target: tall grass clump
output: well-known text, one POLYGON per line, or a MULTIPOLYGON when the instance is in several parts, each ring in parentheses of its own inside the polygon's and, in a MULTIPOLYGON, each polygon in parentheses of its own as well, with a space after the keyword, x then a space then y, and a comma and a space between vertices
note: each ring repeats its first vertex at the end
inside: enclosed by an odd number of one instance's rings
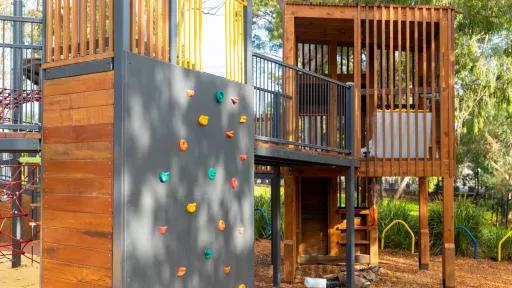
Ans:
MULTIPOLYGON (((384 201, 379 204, 378 211, 378 217, 379 245, 382 240, 382 233, 387 226, 394 220, 401 220, 408 224, 416 237, 418 228, 418 218, 410 214, 410 209, 406 203, 399 201, 393 201, 384 201)), ((390 228, 386 234, 385 243, 385 248, 400 249, 409 250, 411 246, 411 236, 405 227, 401 224, 396 224, 391 228, 390 228)))
MULTIPOLYGON (((459 198, 455 205, 455 226, 465 226, 473 235, 477 240, 481 238, 481 234, 486 224, 484 215, 485 213, 484 209, 473 204, 470 200, 463 198, 459 198)), ((429 205, 429 224, 431 243, 431 254, 438 255, 442 254, 443 242, 443 236, 442 205, 440 202, 436 202, 429 205)), ((455 235, 456 254, 464 256, 473 256, 473 243, 470 237, 462 230, 456 230, 455 235)))
MULTIPOLYGON (((484 229, 483 228, 481 240, 479 242, 482 247, 483 253, 488 257, 492 258, 497 259, 498 245, 505 235, 510 231, 503 227, 497 227, 491 226, 484 229)), ((501 260, 512 259, 512 237, 510 237, 502 243, 501 260)))
MULTIPOLYGON (((271 211, 271 193, 270 186, 266 185, 258 185, 254 187, 254 208, 262 208, 268 218, 270 226, 272 222, 271 211)), ((261 214, 255 212, 254 221, 254 234, 255 239, 265 239, 265 222, 261 214)), ((284 200, 283 190, 281 187, 281 195, 280 224, 281 238, 282 238, 284 223, 284 204, 283 200, 284 200)), ((271 229, 271 227, 268 228, 271 229)))

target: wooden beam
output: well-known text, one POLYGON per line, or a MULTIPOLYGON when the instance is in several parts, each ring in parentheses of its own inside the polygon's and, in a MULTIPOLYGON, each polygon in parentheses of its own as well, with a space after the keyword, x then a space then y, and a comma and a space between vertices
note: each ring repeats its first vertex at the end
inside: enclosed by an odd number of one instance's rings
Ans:
POLYGON ((293 282, 295 275, 297 254, 296 253, 297 249, 296 248, 298 242, 296 236, 296 232, 298 216, 296 206, 297 208, 297 177, 288 172, 285 172, 284 179, 284 207, 285 211, 284 226, 284 246, 283 269, 283 282, 293 282))
POLYGON ((419 270, 428 270, 429 268, 430 257, 429 248, 429 240, 428 217, 428 196, 427 177, 419 177, 419 227, 420 231, 419 244, 419 270))
POLYGON ((442 264, 443 286, 448 288, 455 287, 455 255, 454 232, 454 185, 452 177, 443 177, 443 255, 442 264))

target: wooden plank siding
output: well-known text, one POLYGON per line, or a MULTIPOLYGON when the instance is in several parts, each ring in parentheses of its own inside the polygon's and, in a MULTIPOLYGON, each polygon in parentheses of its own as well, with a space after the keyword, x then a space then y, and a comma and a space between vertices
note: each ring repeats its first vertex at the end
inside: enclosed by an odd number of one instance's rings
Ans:
POLYGON ((44 212, 42 222, 42 287, 112 287, 113 163, 113 148, 114 72, 107 72, 45 81, 44 93, 43 130, 43 206, 44 212))
POLYGON ((290 64, 300 64, 305 68, 341 81, 354 83, 355 136, 356 146, 353 152, 361 163, 358 175, 374 177, 387 176, 445 176, 454 174, 455 164, 454 117, 453 21, 452 8, 421 5, 410 6, 388 5, 369 6, 363 5, 333 5, 286 3, 284 10, 285 27, 283 57, 290 64), (303 55, 304 45, 328 45, 330 52, 319 56, 320 63, 328 63, 328 69, 312 69, 303 55), (330 59, 324 60, 324 56, 332 57, 337 56, 337 61, 330 59), (335 48, 332 44, 334 38, 337 43, 335 48))

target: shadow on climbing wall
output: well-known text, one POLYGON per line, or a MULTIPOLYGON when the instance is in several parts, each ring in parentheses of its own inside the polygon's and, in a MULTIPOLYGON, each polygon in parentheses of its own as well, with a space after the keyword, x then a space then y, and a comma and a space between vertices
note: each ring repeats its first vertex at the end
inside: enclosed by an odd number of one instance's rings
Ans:
POLYGON ((253 136, 252 117, 247 117, 247 122, 240 123, 241 116, 252 116, 252 88, 210 74, 197 72, 127 53, 125 88, 124 135, 125 150, 123 155, 124 167, 125 227, 125 287, 237 287, 242 283, 252 288, 254 275, 253 258, 253 136), (207 125, 200 125, 199 115, 207 116, 207 125), (239 97, 238 103, 232 102, 231 97, 239 97), (247 159, 241 160, 240 155, 247 155, 247 159))

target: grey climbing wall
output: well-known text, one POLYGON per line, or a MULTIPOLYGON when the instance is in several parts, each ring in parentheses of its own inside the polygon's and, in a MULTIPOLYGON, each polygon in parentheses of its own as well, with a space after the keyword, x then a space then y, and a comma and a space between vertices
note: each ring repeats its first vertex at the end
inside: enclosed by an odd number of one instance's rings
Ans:
POLYGON ((125 89, 124 139, 125 143, 124 168, 125 225, 124 230, 125 244, 124 251, 125 287, 222 287, 253 287, 254 270, 253 261, 253 163, 252 90, 248 86, 235 83, 213 75, 191 71, 136 55, 127 54, 125 89), (160 181, 159 172, 170 171, 170 178, 165 184, 160 181), (197 120, 200 115, 208 116, 208 126, 201 126, 197 120), (189 148, 184 152, 180 151, 179 141, 185 139, 189 148), (225 99, 219 103, 215 95, 217 90, 223 91, 225 99), (187 211, 186 206, 196 202, 196 212, 187 211), (215 169, 217 175, 211 180, 207 171, 211 168, 215 169), (223 232, 219 227, 220 219, 226 224, 223 232), (228 138, 225 131, 234 131, 234 137, 228 138), (240 116, 247 116, 247 122, 240 123, 240 116), (238 97, 239 102, 234 104, 231 97, 238 97), (237 182, 237 187, 231 186, 234 178, 237 182), (206 253, 212 252, 210 260, 206 253))

